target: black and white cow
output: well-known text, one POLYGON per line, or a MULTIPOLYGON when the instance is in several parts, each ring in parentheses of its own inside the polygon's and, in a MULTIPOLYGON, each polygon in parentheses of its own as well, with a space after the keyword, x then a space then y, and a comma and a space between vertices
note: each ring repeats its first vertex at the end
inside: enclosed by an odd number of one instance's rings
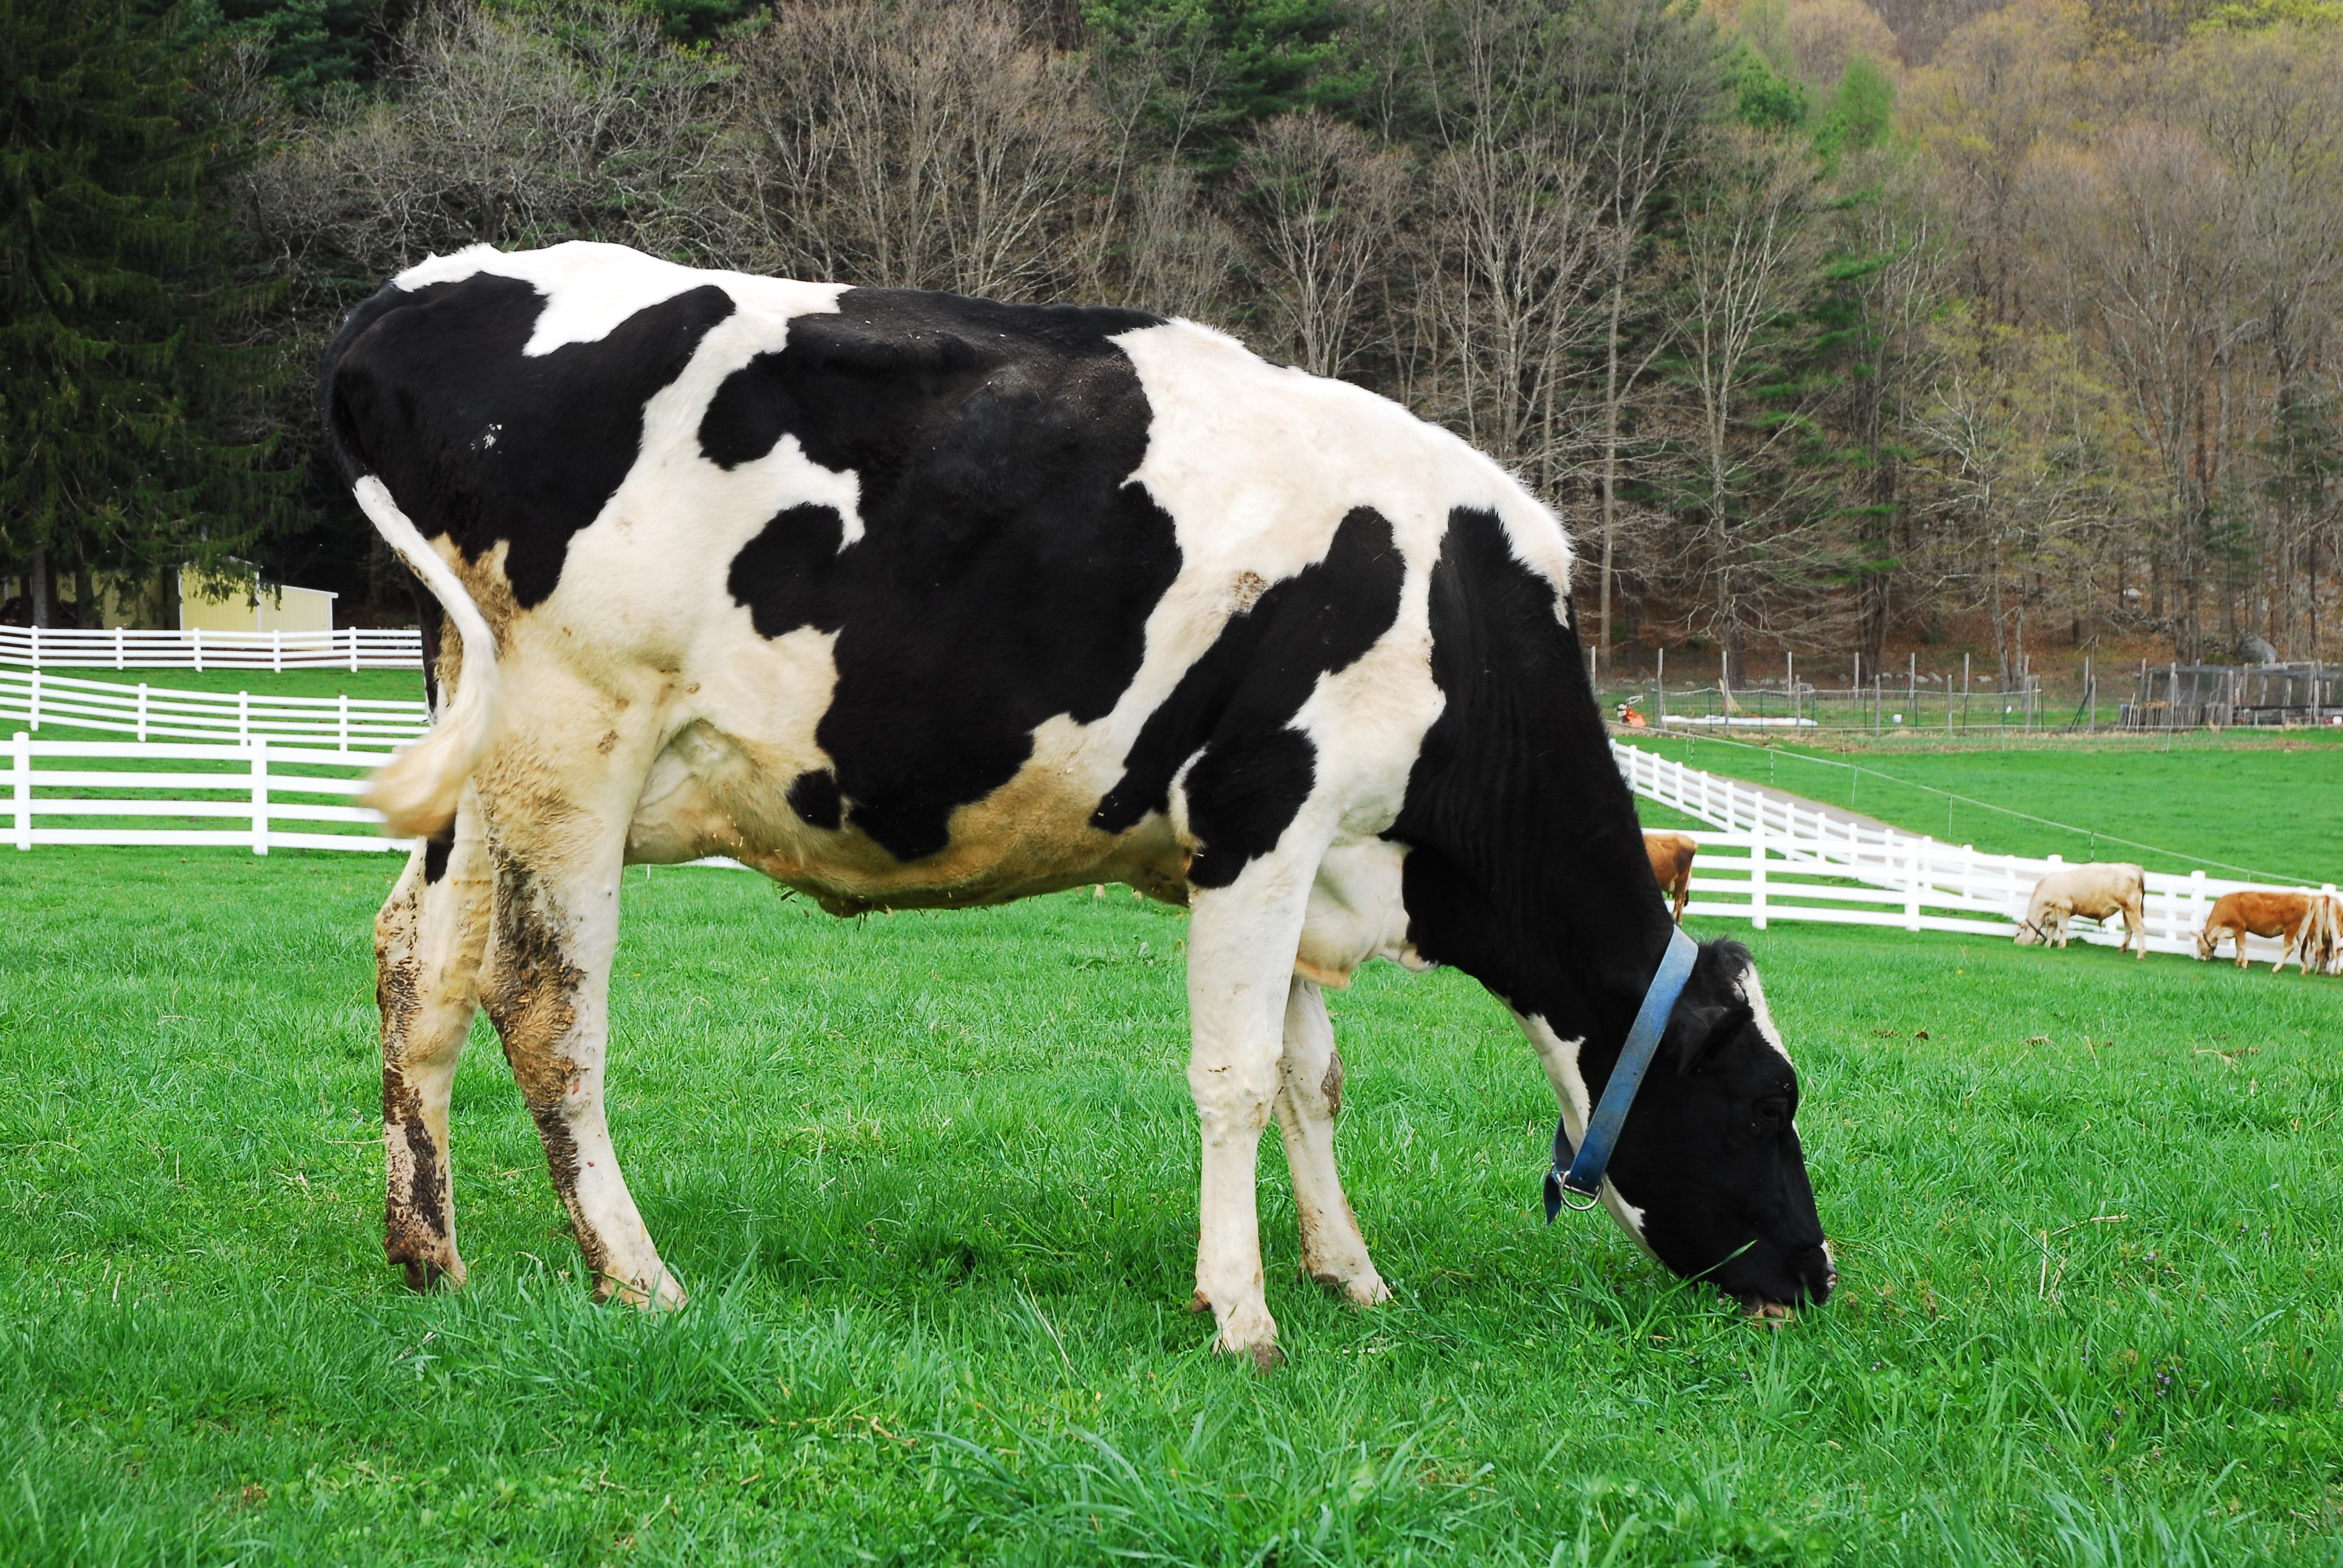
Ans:
MULTIPOLYGON (((447 1150, 449 1083, 476 1005, 497 1025, 600 1293, 662 1305, 683 1300, 622 1179, 603 1111, 608 992, 623 864, 731 855, 835 911, 980 904, 1112 880, 1190 908, 1191 1084, 1203 1140, 1196 1304, 1215 1313, 1222 1349, 1273 1359, 1254 1207, 1257 1141, 1274 1112, 1295 1183, 1304 1271, 1363 1305, 1387 1298, 1339 1181, 1332 1146, 1342 1073, 1321 992, 1373 957, 1460 967, 1513 1008, 1576 1136, 1606 1078, 1673 930, 1585 679, 1566 597, 1570 552, 1558 521, 1490 459, 1373 394, 1264 362, 1220 332, 1125 309, 1033 307, 687 269, 621 248, 578 243, 521 255, 478 247, 410 268, 354 312, 328 352, 319 398, 332 448, 368 516, 435 596, 438 723, 375 779, 371 799, 420 846, 377 921, 390 1253, 413 1283, 460 1282, 447 1150)), ((1701 956, 1612 1162, 1608 1210, 1660 1261, 1764 1310, 1826 1295, 1834 1280, 1793 1122, 1798 1087, 1745 949, 1713 941, 1701 956)))

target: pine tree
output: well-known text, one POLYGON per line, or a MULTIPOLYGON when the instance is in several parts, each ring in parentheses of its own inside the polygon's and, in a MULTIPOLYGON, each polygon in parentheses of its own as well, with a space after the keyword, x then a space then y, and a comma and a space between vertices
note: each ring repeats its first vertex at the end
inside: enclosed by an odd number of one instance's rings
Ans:
POLYGON ((236 422, 275 374, 274 352, 237 344, 236 328, 260 300, 235 279, 226 220, 211 199, 216 181, 246 154, 242 126, 216 122, 196 84, 203 57, 176 41, 186 35, 175 15, 146 21, 120 0, 0 0, 0 556, 38 580, 30 598, 38 601, 57 572, 74 571, 86 591, 95 574, 130 575, 187 560, 207 565, 281 525, 295 475, 271 468, 272 441, 237 437, 236 422))

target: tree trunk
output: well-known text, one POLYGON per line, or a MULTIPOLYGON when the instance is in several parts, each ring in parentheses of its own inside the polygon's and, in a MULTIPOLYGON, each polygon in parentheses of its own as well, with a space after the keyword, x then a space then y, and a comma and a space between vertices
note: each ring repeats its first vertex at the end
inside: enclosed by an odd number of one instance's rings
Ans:
POLYGON ((30 625, 45 628, 50 623, 53 586, 53 572, 45 544, 36 541, 34 546, 27 575, 27 589, 30 625))

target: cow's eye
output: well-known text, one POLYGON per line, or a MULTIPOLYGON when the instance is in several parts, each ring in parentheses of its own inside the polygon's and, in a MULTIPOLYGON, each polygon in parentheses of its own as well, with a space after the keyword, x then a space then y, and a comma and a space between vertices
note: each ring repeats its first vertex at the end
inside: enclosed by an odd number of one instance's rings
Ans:
POLYGON ((1792 1116, 1792 1105, 1787 1096, 1772 1095, 1759 1101, 1757 1107, 1762 1124, 1767 1127, 1778 1129, 1788 1124, 1792 1116))

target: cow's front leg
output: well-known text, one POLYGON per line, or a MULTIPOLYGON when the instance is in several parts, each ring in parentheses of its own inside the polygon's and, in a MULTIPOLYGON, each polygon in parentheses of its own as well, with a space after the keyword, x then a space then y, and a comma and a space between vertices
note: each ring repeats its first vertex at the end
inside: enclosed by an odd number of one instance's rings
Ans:
POLYGON ((475 985, 487 935, 489 889, 476 805, 468 799, 447 838, 418 845, 376 922, 386 1165, 386 1252, 390 1262, 402 1266, 410 1287, 461 1286, 466 1272, 455 1241, 448 1115, 452 1082, 477 1006, 475 985))
POLYGON ((1278 1091, 1285 1006, 1315 859, 1281 853, 1250 862, 1229 886, 1192 890, 1188 975, 1192 1035, 1189 1080, 1200 1120, 1202 1144, 1199 1242, 1194 1306, 1212 1311, 1218 1328, 1215 1349, 1250 1356, 1264 1370, 1280 1360, 1274 1322, 1266 1307, 1256 1200, 1257 1149, 1278 1091))
POLYGON ((1341 1287, 1354 1303, 1367 1307, 1388 1300, 1391 1294, 1372 1262, 1354 1214, 1342 1188, 1332 1146, 1334 1125, 1342 1106, 1342 1068, 1322 990, 1315 982, 1297 977, 1292 982, 1284 1015, 1283 1044, 1274 1108, 1292 1181, 1300 1236, 1302 1273, 1322 1284, 1341 1287))

